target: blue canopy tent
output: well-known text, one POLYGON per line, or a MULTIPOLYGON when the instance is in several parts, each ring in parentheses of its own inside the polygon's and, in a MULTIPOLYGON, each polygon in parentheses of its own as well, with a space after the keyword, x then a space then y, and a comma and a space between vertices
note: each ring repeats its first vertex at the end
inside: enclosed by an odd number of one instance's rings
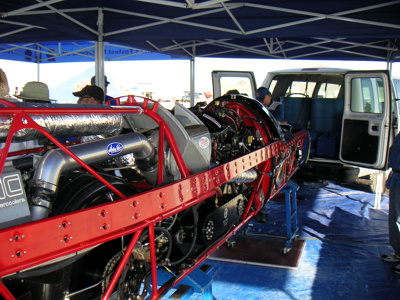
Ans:
MULTIPOLYGON (((357 60, 386 61, 389 69, 391 63, 400 59, 399 49, 400 39, 400 1, 355 0, 351 1, 334 1, 330 0, 308 1, 286 1, 278 4, 274 1, 256 0, 241 1, 237 0, 121 0, 117 1, 105 0, 18 0, 10 1, 0 0, 1 7, 0 32, 0 58, 5 58, 10 52, 17 52, 16 47, 32 47, 40 50, 40 62, 68 59, 80 59, 88 53, 85 44, 78 46, 74 55, 63 55, 61 50, 43 53, 47 43, 59 42, 57 49, 62 49, 64 43, 89 43, 93 47, 96 60, 96 75, 102 75, 104 71, 103 63, 107 56, 107 45, 130 47, 136 51, 166 54, 173 58, 191 59, 193 71, 195 57, 252 58, 342 60, 357 60)), ((96 76, 99 80, 98 84, 102 85, 102 76, 96 76)))
MULTIPOLYGON (((23 43, 15 44, 0 44, 0 59, 19 61, 41 63, 74 62, 90 62, 95 60, 96 54, 96 46, 95 42, 71 42, 66 41, 62 42, 23 43)), ((175 59, 171 55, 148 51, 128 46, 116 45, 108 43, 104 43, 104 57, 105 61, 124 60, 158 60, 175 59)))

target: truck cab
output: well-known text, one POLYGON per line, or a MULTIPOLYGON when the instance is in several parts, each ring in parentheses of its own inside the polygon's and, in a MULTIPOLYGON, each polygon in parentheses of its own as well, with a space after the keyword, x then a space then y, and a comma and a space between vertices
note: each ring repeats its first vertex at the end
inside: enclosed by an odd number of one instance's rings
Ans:
MULTIPOLYGON (((285 121, 294 126, 301 126, 309 131, 311 138, 310 156, 306 165, 297 173, 296 177, 306 180, 324 180, 338 182, 352 182, 362 177, 369 175, 372 183, 371 187, 372 191, 376 192, 376 178, 379 170, 383 175, 388 175, 388 154, 393 138, 398 133, 399 111, 397 100, 400 90, 400 80, 392 79, 388 71, 357 71, 344 69, 312 68, 285 70, 269 72, 261 85, 270 89, 273 100, 281 102, 284 106, 285 121)), ((223 82, 228 81, 225 77, 231 77, 234 72, 213 71, 214 96, 218 94, 218 89, 225 86, 223 82)), ((253 85, 254 76, 239 72, 237 76, 243 84, 248 79, 248 85, 253 85)), ((251 90, 255 98, 255 91, 254 86, 251 90)))

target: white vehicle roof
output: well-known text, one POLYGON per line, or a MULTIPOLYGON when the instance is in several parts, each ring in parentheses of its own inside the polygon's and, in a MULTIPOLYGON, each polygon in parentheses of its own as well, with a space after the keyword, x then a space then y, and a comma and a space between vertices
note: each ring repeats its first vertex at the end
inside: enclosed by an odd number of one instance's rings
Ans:
POLYGON ((271 82, 276 76, 283 75, 310 75, 312 78, 312 75, 318 76, 319 80, 323 79, 318 75, 324 75, 328 78, 342 78, 348 71, 352 71, 351 69, 331 68, 296 68, 298 69, 293 69, 277 70, 268 72, 261 86, 269 87, 271 82))
POLYGON ((343 74, 349 71, 353 71, 351 69, 331 68, 298 68, 296 69, 292 69, 276 70, 268 72, 270 74, 274 74, 279 73, 283 74, 288 73, 315 73, 322 74, 320 73, 331 74, 329 73, 343 74))

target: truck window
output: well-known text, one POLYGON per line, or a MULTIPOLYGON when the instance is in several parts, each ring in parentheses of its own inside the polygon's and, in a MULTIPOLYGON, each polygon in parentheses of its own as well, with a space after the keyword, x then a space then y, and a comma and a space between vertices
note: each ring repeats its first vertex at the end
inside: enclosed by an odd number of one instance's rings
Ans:
POLYGON ((247 95, 251 97, 253 92, 252 91, 252 85, 250 80, 246 77, 231 77, 226 76, 226 77, 220 77, 221 93, 222 95, 232 90, 238 90, 240 94, 242 94, 247 95))
POLYGON ((374 113, 378 114, 384 112, 384 88, 382 79, 378 78, 353 78, 351 82, 351 103, 350 107, 352 112, 369 113, 374 113))
POLYGON ((288 88, 285 94, 285 97, 290 95, 291 94, 302 94, 312 97, 316 84, 316 82, 302 81, 292 81, 291 85, 288 88))
POLYGON ((320 85, 317 96, 319 98, 334 98, 334 99, 338 98, 339 92, 341 88, 341 85, 339 84, 331 83, 327 83, 325 82, 320 85))
POLYGON ((269 87, 270 92, 273 94, 274 89, 278 81, 279 80, 274 80, 276 79, 272 80, 272 81, 269 87))

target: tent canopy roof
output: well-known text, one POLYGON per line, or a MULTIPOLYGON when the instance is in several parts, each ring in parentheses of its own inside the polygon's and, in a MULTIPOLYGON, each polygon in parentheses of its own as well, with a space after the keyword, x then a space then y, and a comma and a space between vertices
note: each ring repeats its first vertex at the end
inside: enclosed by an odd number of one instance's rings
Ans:
POLYGON ((0 58, 16 53, 40 49, 45 60, 63 58, 63 60, 78 61, 90 52, 87 47, 93 46, 93 41, 105 41, 111 48, 121 46, 135 53, 122 59, 129 59, 140 53, 158 52, 173 58, 213 57, 240 58, 326 59, 354 60, 399 61, 400 29, 400 1, 353 0, 349 1, 322 0, 316 1, 284 1, 279 3, 275 1, 255 0, 242 1, 234 0, 114 0, 35 0, 0 0, 1 9, 0 30, 0 58), (66 48, 78 55, 65 55, 66 48))

